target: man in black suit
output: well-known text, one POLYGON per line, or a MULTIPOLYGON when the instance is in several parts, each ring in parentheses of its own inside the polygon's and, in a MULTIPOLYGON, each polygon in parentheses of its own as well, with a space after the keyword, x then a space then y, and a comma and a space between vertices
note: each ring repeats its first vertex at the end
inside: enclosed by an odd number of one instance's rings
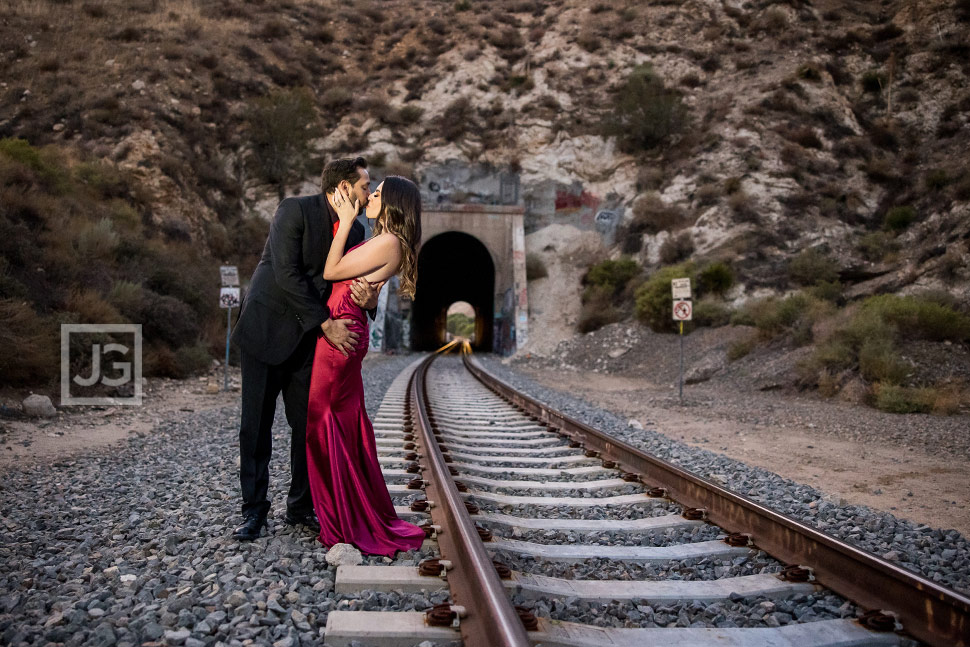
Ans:
MULTIPOLYGON (((243 522, 233 533, 234 539, 251 540, 260 536, 270 508, 268 494, 271 433, 278 395, 282 392, 287 420, 291 428, 291 477, 285 522, 292 525, 301 524, 318 533, 319 524, 314 514, 307 473, 306 448, 307 407, 313 360, 318 337, 322 334, 346 354, 357 345, 357 334, 347 329, 350 320, 331 320, 327 302, 332 287, 323 278, 323 270, 333 237, 333 228, 338 219, 332 202, 338 187, 364 207, 370 194, 366 161, 360 157, 330 161, 322 171, 322 194, 284 199, 275 213, 262 255, 254 273, 231 339, 241 350, 242 392, 240 435, 240 474, 243 522)), ((373 288, 364 280, 353 285, 354 300, 367 311, 375 307, 380 286, 373 288)), ((365 234, 363 226, 355 220, 347 242, 347 250, 362 241, 365 234)))

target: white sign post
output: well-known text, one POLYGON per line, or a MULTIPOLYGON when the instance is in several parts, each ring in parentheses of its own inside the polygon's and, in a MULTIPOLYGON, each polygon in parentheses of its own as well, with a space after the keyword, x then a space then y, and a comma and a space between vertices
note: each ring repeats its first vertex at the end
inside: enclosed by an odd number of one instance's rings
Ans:
POLYGON ((231 321, 231 314, 232 308, 240 306, 240 290, 239 285, 238 270, 236 266, 220 266, 221 289, 219 301, 221 307, 227 309, 227 331, 224 370, 224 391, 229 391, 228 378, 228 369, 230 349, 231 321))
POLYGON ((683 278, 681 279, 674 279, 671 281, 672 291, 672 296, 673 300, 691 299, 691 284, 689 278, 683 278))
POLYGON ((239 285, 238 270, 236 266, 220 266, 221 285, 224 287, 238 287, 239 285))
POLYGON ((683 399, 684 361, 684 321, 692 321, 691 285, 690 278, 680 278, 671 280, 673 305, 672 310, 673 321, 679 322, 680 342, 680 368, 679 391, 681 403, 683 399))

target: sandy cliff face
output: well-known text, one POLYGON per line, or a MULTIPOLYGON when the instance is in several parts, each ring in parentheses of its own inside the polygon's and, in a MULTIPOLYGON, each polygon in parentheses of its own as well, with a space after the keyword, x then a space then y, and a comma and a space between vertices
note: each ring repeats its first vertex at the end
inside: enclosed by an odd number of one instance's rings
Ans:
POLYGON ((724 258, 736 264, 753 292, 799 250, 822 245, 843 268, 890 262, 899 279, 857 290, 938 286, 968 297, 966 216, 970 177, 963 152, 970 143, 967 72, 968 10, 961 2, 742 3, 696 0, 675 4, 504 1, 457 6, 394 1, 362 5, 357 13, 301 0, 274 6, 229 2, 203 7, 167 0, 104 11, 53 4, 40 10, 17 2, 2 10, 0 134, 89 151, 134 171, 154 198, 152 217, 204 241, 208 223, 227 222, 234 211, 272 216, 277 192, 254 173, 247 112, 253 101, 283 88, 308 87, 316 104, 318 130, 304 174, 285 181, 287 193, 313 190, 321 162, 336 155, 364 153, 382 167, 423 177, 431 168, 461 163, 519 173, 522 198, 538 226, 556 221, 593 231, 597 212, 609 210, 619 219, 602 238, 630 250, 648 267, 660 263, 660 247, 674 234, 687 236, 695 256, 724 258), (615 93, 636 65, 649 65, 667 87, 679 90, 691 124, 656 149, 622 152, 616 139, 602 135, 615 93), (634 218, 636 203, 650 194, 684 213, 681 223, 624 243, 624 227, 634 218), (880 231, 890 208, 912 205, 917 218, 880 257, 860 252, 861 238, 880 231), (938 267, 947 254, 946 277, 938 267))

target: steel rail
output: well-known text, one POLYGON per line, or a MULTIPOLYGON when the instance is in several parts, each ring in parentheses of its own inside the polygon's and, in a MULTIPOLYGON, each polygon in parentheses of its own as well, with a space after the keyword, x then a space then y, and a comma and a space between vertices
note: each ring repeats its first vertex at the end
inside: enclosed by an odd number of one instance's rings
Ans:
POLYGON ((665 488, 669 498, 684 506, 703 509, 708 520, 729 532, 747 533, 757 547, 785 563, 810 566, 819 583, 865 608, 891 611, 902 625, 904 632, 934 647, 967 647, 970 643, 970 597, 936 583, 922 576, 825 534, 608 435, 549 407, 516 389, 488 371, 466 353, 462 358, 469 371, 488 388, 548 426, 557 428, 589 449, 598 450, 603 458, 614 460, 626 470, 638 474, 644 483, 665 488))
POLYGON ((447 465, 434 437, 427 407, 425 380, 428 368, 437 355, 433 354, 421 363, 413 375, 409 391, 415 405, 411 410, 426 462, 422 467, 431 473, 426 491, 436 506, 430 508, 433 523, 441 527, 437 537, 442 556, 452 562, 454 568, 448 574, 447 581, 455 603, 465 607, 467 615, 460 620, 459 628, 465 647, 529 647, 531 643, 522 622, 510 601, 491 559, 484 547, 477 530, 466 509, 464 501, 454 483, 447 465))

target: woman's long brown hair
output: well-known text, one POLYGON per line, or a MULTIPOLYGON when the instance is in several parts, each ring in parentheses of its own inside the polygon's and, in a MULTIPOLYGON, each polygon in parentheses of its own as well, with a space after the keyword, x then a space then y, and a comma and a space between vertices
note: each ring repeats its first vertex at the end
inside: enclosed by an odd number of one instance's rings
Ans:
POLYGON ((376 220, 373 232, 377 235, 386 231, 395 235, 400 240, 402 255, 401 263, 398 271, 400 283, 399 294, 414 299, 417 277, 417 248, 421 238, 421 201, 420 190, 411 180, 398 176, 389 176, 384 179, 381 196, 382 202, 382 209, 376 220))

